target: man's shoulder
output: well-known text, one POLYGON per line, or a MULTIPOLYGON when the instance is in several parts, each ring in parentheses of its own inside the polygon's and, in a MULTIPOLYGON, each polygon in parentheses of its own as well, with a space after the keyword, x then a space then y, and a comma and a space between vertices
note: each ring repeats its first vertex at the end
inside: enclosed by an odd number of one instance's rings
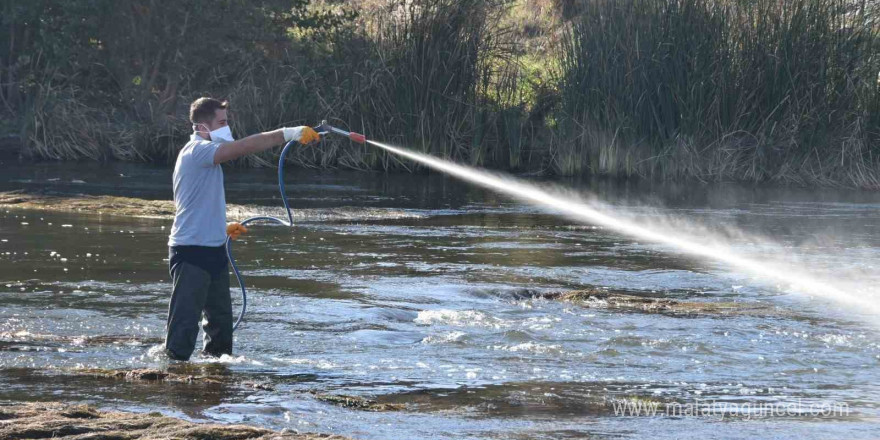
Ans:
POLYGON ((213 145, 219 145, 219 143, 208 140, 202 139, 190 139, 184 146, 181 151, 187 150, 187 149, 191 150, 202 147, 213 145))
POLYGON ((200 165, 204 166, 205 164, 212 165, 214 152, 222 143, 201 139, 190 139, 178 153, 177 163, 189 167, 200 165))

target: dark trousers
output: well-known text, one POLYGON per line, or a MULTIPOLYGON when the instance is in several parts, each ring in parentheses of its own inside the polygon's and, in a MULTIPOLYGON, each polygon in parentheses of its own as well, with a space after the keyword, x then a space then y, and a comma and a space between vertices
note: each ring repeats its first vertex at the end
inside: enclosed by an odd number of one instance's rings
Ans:
POLYGON ((208 270, 190 262, 172 258, 170 269, 173 285, 172 295, 169 307, 165 344, 166 353, 173 359, 188 360, 194 350, 198 334, 199 323, 203 313, 205 319, 202 327, 205 333, 203 353, 212 356, 232 353, 233 319, 231 305, 229 274, 225 262, 222 270, 208 270))

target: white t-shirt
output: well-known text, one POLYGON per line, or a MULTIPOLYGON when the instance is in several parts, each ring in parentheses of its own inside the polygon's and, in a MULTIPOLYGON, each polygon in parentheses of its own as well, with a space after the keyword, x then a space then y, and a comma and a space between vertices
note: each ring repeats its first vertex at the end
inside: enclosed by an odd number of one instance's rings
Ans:
POLYGON ((206 140, 193 133, 190 140, 179 153, 173 175, 173 189, 176 212, 168 243, 169 246, 190 245, 218 247, 224 245, 226 238, 226 207, 223 174, 221 166, 213 163, 215 152, 222 144, 206 140))

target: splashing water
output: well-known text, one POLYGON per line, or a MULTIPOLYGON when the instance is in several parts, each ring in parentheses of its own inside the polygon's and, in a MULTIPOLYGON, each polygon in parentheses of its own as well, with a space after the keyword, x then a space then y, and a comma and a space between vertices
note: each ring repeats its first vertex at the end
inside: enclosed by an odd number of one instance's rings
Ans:
POLYGON ((880 306, 876 301, 851 294, 830 281, 812 276, 807 270, 799 269, 793 265, 763 260, 759 261, 738 255, 729 247, 719 243, 718 239, 708 240, 704 237, 694 237, 667 229, 659 230, 616 215, 608 208, 565 194, 558 190, 546 189, 509 176, 495 174, 408 150, 395 147, 368 139, 370 144, 390 152, 410 159, 442 172, 534 205, 550 208, 576 221, 592 223, 631 237, 667 245, 689 255, 720 261, 760 279, 788 284, 793 293, 805 294, 828 299, 870 314, 874 320, 880 313, 880 306))

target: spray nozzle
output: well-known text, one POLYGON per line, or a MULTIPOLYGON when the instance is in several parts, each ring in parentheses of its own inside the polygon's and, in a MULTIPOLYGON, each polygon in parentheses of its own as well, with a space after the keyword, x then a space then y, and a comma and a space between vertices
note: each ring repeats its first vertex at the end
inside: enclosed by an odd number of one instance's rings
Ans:
POLYGON ((343 136, 348 137, 351 141, 363 144, 366 142, 366 137, 362 134, 346 131, 332 126, 328 124, 326 120, 322 120, 320 124, 314 128, 317 131, 326 133, 329 132, 334 133, 343 136))

